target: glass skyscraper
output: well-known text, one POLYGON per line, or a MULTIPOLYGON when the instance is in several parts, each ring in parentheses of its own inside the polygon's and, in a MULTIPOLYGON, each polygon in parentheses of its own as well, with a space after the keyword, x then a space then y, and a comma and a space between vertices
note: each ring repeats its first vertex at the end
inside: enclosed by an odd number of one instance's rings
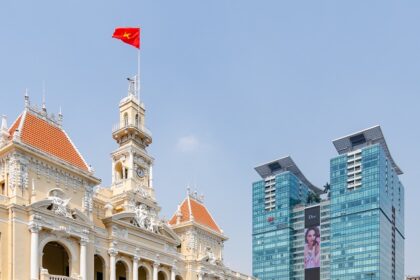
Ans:
POLYGON ((339 155, 330 160, 330 183, 323 191, 311 184, 289 156, 254 168, 263 179, 253 183, 253 275, 263 280, 285 279, 302 280, 309 280, 404 279, 404 188, 398 177, 402 172, 391 156, 380 127, 376 126, 332 141, 339 155))

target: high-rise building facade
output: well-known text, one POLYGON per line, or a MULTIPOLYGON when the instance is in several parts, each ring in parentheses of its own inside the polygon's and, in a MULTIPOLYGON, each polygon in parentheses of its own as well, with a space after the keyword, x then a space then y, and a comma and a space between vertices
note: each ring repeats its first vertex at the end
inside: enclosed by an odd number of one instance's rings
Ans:
POLYGON ((376 126, 332 141, 339 155, 330 160, 330 181, 323 192, 309 182, 289 157, 258 166, 256 170, 263 179, 253 184, 253 275, 263 280, 285 279, 302 280, 310 280, 403 279, 404 275, 404 188, 398 177, 402 172, 391 156, 380 127, 376 126))

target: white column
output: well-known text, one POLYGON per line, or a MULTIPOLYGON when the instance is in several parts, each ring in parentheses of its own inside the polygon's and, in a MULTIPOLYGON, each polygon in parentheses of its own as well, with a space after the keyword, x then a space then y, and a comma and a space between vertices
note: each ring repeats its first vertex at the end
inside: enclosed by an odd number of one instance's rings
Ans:
POLYGON ((30 261, 31 259, 30 268, 30 274, 31 280, 38 280, 39 278, 39 254, 38 250, 39 242, 39 230, 40 232, 41 228, 39 225, 32 222, 29 226, 29 229, 31 233, 31 244, 30 261))
POLYGON ((170 280, 175 280, 176 278, 176 267, 172 267, 171 272, 171 276, 170 280))
POLYGON ((86 238, 82 238, 80 241, 80 274, 81 280, 87 280, 87 247, 88 239, 86 238))
POLYGON ((204 276, 204 273, 203 272, 199 272, 198 276, 198 280, 203 280, 204 276))
POLYGON ((160 264, 156 262, 154 263, 153 264, 153 280, 158 280, 158 271, 160 264))
POLYGON ((133 259, 133 271, 132 276, 133 274, 133 280, 138 280, 138 266, 140 258, 138 256, 134 256, 133 259))
POLYGON ((108 250, 108 254, 110 255, 110 280, 116 280, 116 257, 118 253, 118 251, 116 249, 112 248, 108 250))

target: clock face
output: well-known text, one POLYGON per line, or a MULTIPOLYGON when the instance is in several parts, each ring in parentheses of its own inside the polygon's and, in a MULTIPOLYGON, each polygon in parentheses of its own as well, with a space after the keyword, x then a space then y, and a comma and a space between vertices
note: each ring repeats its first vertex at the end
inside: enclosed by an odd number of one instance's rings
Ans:
POLYGON ((137 176, 142 177, 146 176, 145 175, 144 169, 140 167, 138 167, 136 171, 137 176))

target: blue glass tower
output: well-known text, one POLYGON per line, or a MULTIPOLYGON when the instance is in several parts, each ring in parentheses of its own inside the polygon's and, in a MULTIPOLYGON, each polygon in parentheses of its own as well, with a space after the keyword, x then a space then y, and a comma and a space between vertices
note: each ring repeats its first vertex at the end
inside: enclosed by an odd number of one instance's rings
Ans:
MULTIPOLYGON (((287 157, 265 164, 255 168, 263 180, 257 181, 253 185, 253 275, 261 279, 293 279, 296 261, 303 258, 303 252, 297 252, 295 247, 299 247, 299 243, 293 240, 298 236, 303 235, 303 216, 302 211, 294 211, 294 209, 299 209, 304 210, 304 206, 308 203, 308 198, 311 194, 320 193, 320 190, 310 183, 305 177, 290 157, 287 157)), ((297 269, 297 275, 303 275, 303 271, 297 269)))
POLYGON ((404 279, 404 188, 398 177, 402 172, 391 156, 380 127, 376 126, 372 128, 332 141, 340 155, 332 159, 330 164, 331 202, 331 279, 337 280, 358 279, 404 279))
POLYGON ((263 280, 285 279, 302 280, 348 280, 369 279, 384 280, 404 279, 404 188, 398 177, 403 173, 393 160, 380 127, 376 126, 332 141, 339 155, 330 160, 330 183, 327 193, 323 193, 307 180, 290 157, 285 158, 262 165, 255 169, 263 179, 253 184, 253 275, 263 280), (313 216, 314 211, 318 211, 316 229, 307 225, 307 218, 313 216), (316 242, 310 243, 308 236, 309 231, 317 236, 316 242), (313 255, 318 256, 318 261, 314 266, 313 255), (315 249, 307 244, 316 244, 315 249), (320 195, 320 201, 316 198, 320 195))

